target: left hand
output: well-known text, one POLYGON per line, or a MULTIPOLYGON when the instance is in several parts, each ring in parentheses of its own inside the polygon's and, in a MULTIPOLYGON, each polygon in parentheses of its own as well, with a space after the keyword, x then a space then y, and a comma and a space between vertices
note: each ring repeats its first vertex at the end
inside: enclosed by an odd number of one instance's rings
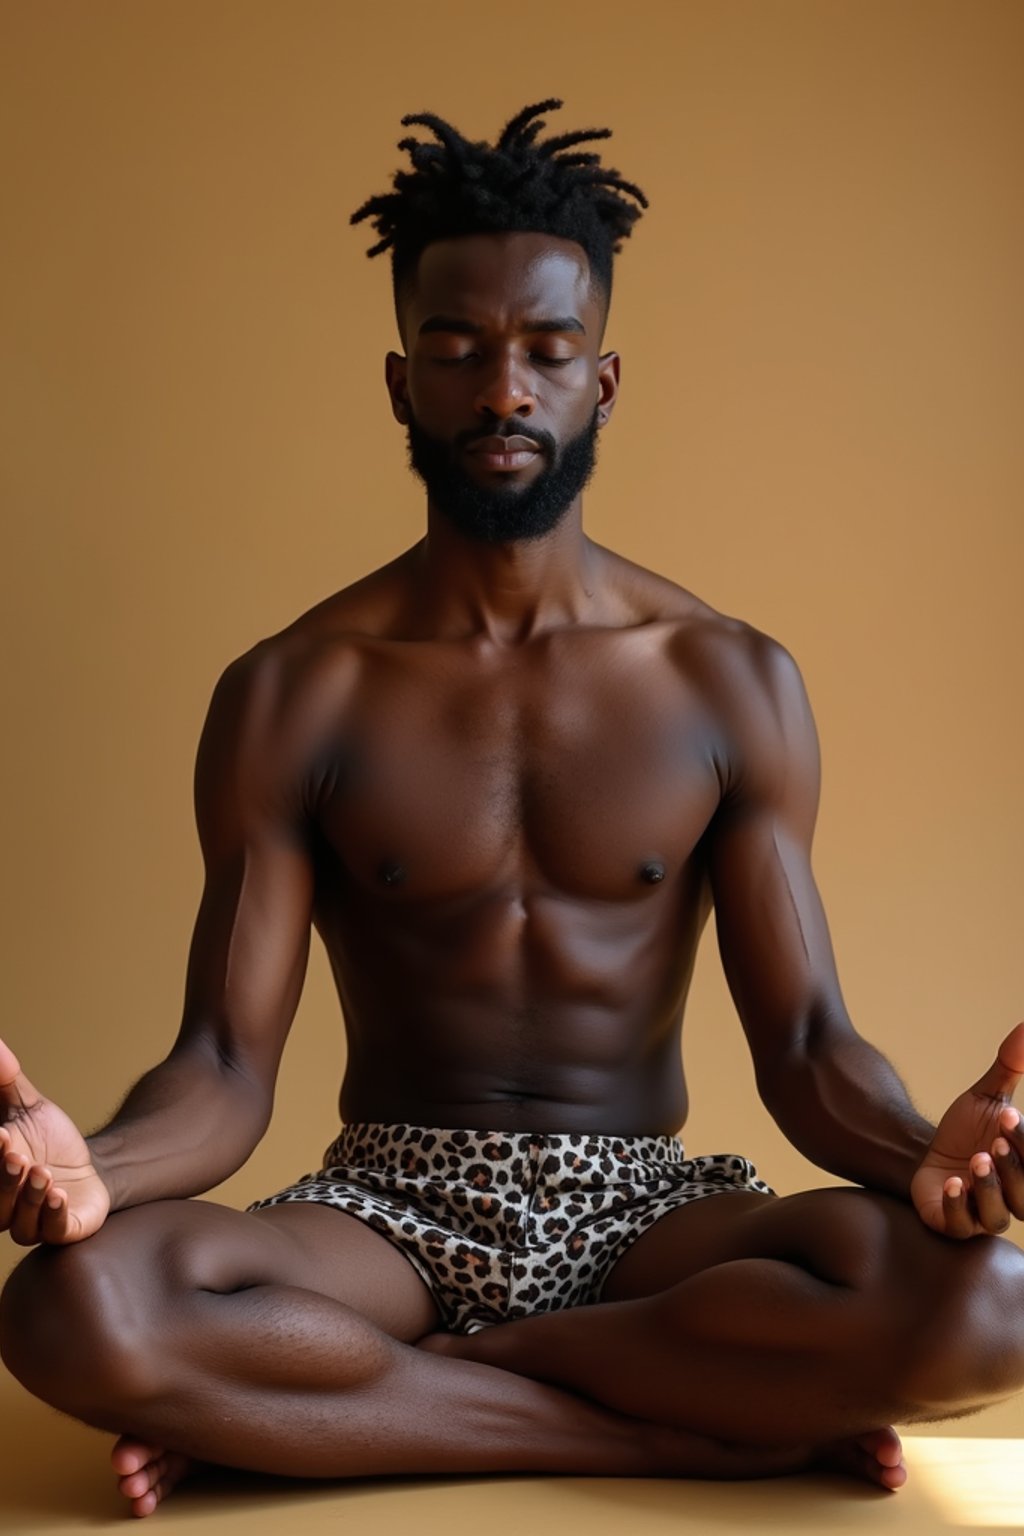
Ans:
POLYGON ((940 1121, 926 1155, 911 1181, 911 1197, 923 1221, 937 1232, 958 1239, 1006 1231, 1013 1217, 1024 1219, 1024 1118, 1009 1101, 1024 1072, 1024 1023, 1020 1024, 1003 1040, 993 1065, 973 1086, 955 1100, 940 1121))

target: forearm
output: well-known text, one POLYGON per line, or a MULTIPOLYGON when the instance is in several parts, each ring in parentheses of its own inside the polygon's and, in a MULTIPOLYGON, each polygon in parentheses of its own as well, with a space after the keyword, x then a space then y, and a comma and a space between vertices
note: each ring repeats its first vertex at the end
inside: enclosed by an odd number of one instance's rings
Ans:
POLYGON ((882 1053, 847 1025, 820 1025, 810 1028, 800 1045, 781 1058, 758 1080, 763 1101, 789 1141, 817 1166, 853 1182, 908 1198, 911 1180, 934 1134, 934 1127, 916 1111, 898 1074, 882 1053))
POLYGON ((215 1052, 198 1046, 177 1050, 143 1076, 131 1090, 111 1122, 85 1139, 95 1168, 111 1193, 112 1210, 165 1198, 185 1198, 201 1194, 227 1178, 244 1163, 266 1130, 271 1110, 268 1097, 216 1058, 215 1052))

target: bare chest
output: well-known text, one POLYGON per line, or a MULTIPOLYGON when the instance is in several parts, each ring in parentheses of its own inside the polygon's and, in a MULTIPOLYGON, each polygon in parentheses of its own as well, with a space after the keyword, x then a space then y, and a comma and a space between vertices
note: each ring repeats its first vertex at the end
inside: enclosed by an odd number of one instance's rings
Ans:
POLYGON ((650 637, 620 635, 543 649, 507 664, 482 666, 437 647, 394 647, 395 654, 373 657, 351 701, 338 740, 331 789, 320 810, 320 828, 351 881, 364 893, 387 893, 389 901, 477 898, 482 891, 615 902, 638 898, 685 867, 719 800, 715 725, 696 690, 650 637))

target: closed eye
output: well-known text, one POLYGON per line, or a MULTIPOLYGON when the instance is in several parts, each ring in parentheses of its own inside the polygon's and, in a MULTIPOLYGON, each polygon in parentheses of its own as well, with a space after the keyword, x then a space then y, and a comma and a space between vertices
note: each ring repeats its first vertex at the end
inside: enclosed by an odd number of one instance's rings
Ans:
MULTIPOLYGON (((546 368, 559 368, 564 367, 578 360, 576 356, 556 357, 545 354, 530 354, 531 361, 546 368)), ((456 367, 464 363, 477 360, 481 354, 472 351, 454 356, 436 356, 431 361, 443 367, 456 367)))

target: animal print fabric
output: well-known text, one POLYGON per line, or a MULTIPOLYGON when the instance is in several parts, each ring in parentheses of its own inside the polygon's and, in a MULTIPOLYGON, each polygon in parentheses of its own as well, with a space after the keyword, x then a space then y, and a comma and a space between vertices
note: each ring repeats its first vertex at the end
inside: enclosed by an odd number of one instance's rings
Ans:
POLYGON ((597 1301, 612 1266, 634 1239, 672 1209, 709 1196, 743 1190, 773 1195, 748 1159, 726 1154, 686 1158, 681 1140, 673 1136, 612 1136, 569 1133, 533 1134, 381 1124, 349 1124, 326 1150, 322 1169, 246 1209, 252 1211, 283 1202, 324 1202, 359 1218, 398 1245, 428 1285, 448 1331, 465 1333, 526 1315, 597 1301))

